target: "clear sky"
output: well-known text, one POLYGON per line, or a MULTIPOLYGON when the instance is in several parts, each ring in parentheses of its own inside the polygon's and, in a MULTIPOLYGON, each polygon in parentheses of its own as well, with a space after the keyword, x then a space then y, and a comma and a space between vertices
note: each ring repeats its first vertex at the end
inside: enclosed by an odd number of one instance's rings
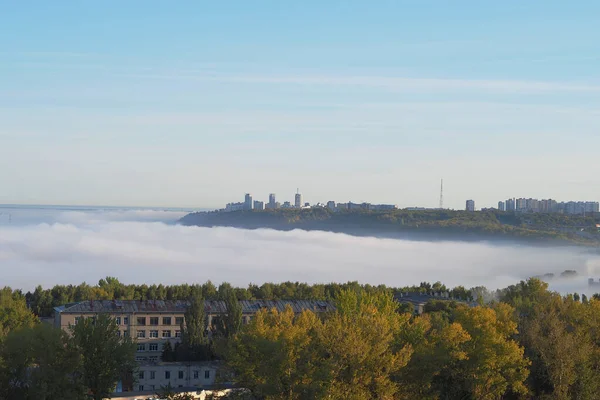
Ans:
POLYGON ((0 14, 0 203, 135 205, 218 207, 229 201, 241 201, 246 191, 266 200, 269 191, 277 193, 279 200, 291 200, 298 187, 307 201, 365 201, 436 207, 441 177, 445 180, 445 205, 462 209, 467 198, 473 198, 478 206, 494 205, 498 200, 515 196, 600 201, 600 3, 596 1, 279 1, 144 1, 72 1, 3 2, 0 14))

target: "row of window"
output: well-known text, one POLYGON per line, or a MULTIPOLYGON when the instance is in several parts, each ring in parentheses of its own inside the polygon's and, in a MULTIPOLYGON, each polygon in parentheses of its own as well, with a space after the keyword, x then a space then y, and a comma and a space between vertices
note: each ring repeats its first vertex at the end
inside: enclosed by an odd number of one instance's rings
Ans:
MULTIPOLYGON (((148 336, 146 335, 146 331, 142 330, 137 330, 137 338, 159 338, 159 330, 152 330, 148 331, 148 336)), ((162 338, 173 338, 171 337, 179 338, 182 336, 180 330, 176 330, 173 337, 171 330, 162 330, 162 338)), ((117 331, 117 336, 121 336, 125 337, 129 336, 128 331, 123 331, 121 335, 121 331, 117 331)))
MULTIPOLYGON (((145 326, 148 319, 149 325, 155 326, 159 325, 160 317, 137 317, 137 325, 145 326)), ((129 325, 129 317, 116 317, 115 320, 117 325, 129 325)), ((162 317, 162 325, 172 325, 173 317, 162 317)), ((175 317, 174 319, 176 325, 181 325, 185 319, 183 317, 175 317)))
POLYGON ((144 356, 136 356, 135 359, 136 362, 148 362, 146 361, 153 362, 157 362, 159 361, 158 356, 142 357, 144 356))
MULTIPOLYGON (((137 338, 147 338, 145 337, 153 338, 158 338, 159 336, 159 331, 157 330, 150 330, 148 331, 142 330, 138 330, 137 333, 137 338), (148 332, 149 335, 147 337, 146 334, 148 332)), ((172 331, 170 330, 162 330, 162 338, 169 338, 173 337, 172 335, 172 331)), ((175 330, 175 332, 174 337, 179 338, 181 337, 181 331, 179 330, 175 330)))
MULTIPOLYGON (((148 317, 150 318, 142 317, 137 317, 137 325, 145 326, 148 318, 149 322, 149 325, 154 326, 159 326, 159 317, 148 317)), ((115 317, 115 321, 117 325, 129 325, 129 317, 115 317)), ((172 325, 173 317, 162 317, 162 325, 172 325)), ((180 326, 183 323, 184 319, 183 317, 175 317, 175 324, 180 326)), ((82 317, 75 317, 75 325, 80 321, 82 317)))
POLYGON ((146 346, 146 344, 144 343, 138 343, 137 346, 137 350, 138 352, 142 352, 146 351, 146 348, 148 347, 148 351, 152 352, 159 351, 160 348, 158 343, 151 343, 146 346))
MULTIPOLYGON (((152 380, 156 379, 156 371, 149 371, 149 379, 152 380)), ((145 375, 146 377, 145 371, 140 371, 138 377, 141 380, 145 379, 145 375)), ((180 379, 185 379, 184 376, 184 371, 177 371, 178 373, 177 378, 180 379)), ((210 370, 205 370, 204 373, 204 378, 206 379, 210 379, 210 370)), ((164 371, 165 379, 170 379, 171 377, 171 371, 164 371)), ((199 379, 199 371, 195 370, 197 371, 193 371, 193 379, 199 379)))

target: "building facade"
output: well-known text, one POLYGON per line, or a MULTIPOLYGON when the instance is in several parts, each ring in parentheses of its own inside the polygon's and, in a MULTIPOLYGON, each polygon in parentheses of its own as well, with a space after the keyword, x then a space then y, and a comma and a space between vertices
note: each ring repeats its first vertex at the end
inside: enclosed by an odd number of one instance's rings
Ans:
POLYGON ((296 193, 295 197, 295 201, 294 204, 295 208, 302 208, 302 195, 300 193, 296 193))
POLYGON ((155 363, 141 363, 136 373, 136 382, 133 389, 138 392, 159 390, 163 387, 171 386, 173 388, 186 388, 197 387, 204 388, 209 387, 215 384, 219 366, 217 362, 191 362, 187 363, 179 362, 172 362, 168 363, 159 362, 155 363))
MULTIPOLYGON (((136 359, 137 363, 154 362, 159 362, 164 345, 169 341, 173 349, 176 343, 181 342, 181 328, 184 323, 184 316, 189 303, 185 301, 167 301, 159 300, 137 301, 127 301, 91 300, 66 305, 55 308, 54 325, 68 332, 70 326, 75 325, 83 318, 93 317, 100 314, 107 314, 112 317, 119 328, 119 336, 128 336, 136 340, 137 346, 136 359)), ((327 312, 334 311, 335 307, 330 303, 325 301, 301 300, 284 300, 274 301, 252 300, 239 301, 242 308, 242 323, 247 324, 260 309, 284 311, 288 305, 297 314, 305 310, 311 310, 317 312, 327 312)), ((209 335, 213 328, 213 319, 228 312, 224 301, 207 301, 205 303, 205 313, 207 317, 207 329, 209 335)))
POLYGON ((467 200, 466 203, 466 211, 470 212, 474 212, 475 210, 475 204, 474 200, 467 200))
POLYGON ((498 210, 501 211, 505 211, 505 203, 504 201, 500 201, 499 203, 498 201, 498 210))
POLYGON ((514 198, 506 200, 505 205, 505 210, 509 212, 514 212, 516 209, 516 203, 514 198))
POLYGON ((245 196, 244 206, 245 210, 252 210, 253 208, 253 199, 251 194, 250 193, 246 193, 245 196))

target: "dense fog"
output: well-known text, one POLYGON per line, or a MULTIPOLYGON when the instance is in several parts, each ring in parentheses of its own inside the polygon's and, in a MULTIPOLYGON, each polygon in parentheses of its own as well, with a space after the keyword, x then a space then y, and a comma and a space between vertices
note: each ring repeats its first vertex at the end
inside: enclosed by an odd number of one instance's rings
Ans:
POLYGON ((546 248, 459 242, 425 242, 358 237, 324 232, 253 230, 186 227, 172 224, 185 213, 147 210, 21 210, 14 211, 9 224, 5 213, 0 216, 0 285, 29 290, 37 285, 76 284, 85 281, 91 284, 108 275, 118 277, 123 283, 191 283, 212 280, 215 284, 225 281, 244 286, 250 283, 300 281, 312 283, 358 281, 365 283, 398 286, 417 284, 422 281, 441 281, 449 286, 462 285, 469 287, 483 285, 491 289, 501 288, 532 276, 553 273, 557 276, 549 281, 553 289, 563 292, 584 292, 589 294, 599 290, 588 289, 587 278, 600 276, 600 254, 581 248, 546 248), (565 270, 577 270, 576 278, 562 279, 558 276, 565 270))

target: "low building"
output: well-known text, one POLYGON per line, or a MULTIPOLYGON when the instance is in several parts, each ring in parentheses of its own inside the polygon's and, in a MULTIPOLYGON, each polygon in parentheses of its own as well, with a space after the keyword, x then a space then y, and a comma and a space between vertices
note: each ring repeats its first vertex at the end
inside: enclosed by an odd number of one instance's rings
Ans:
POLYGON ((228 212, 241 211, 245 209, 245 203, 241 202, 237 203, 228 203, 223 211, 228 212))
POLYGON ((448 292, 443 292, 430 294, 426 293, 400 293, 395 294, 394 299, 401 304, 408 304, 412 306, 414 314, 419 315, 423 313, 426 304, 431 301, 450 301, 459 302, 469 306, 469 303, 464 301, 451 298, 448 292))
POLYGON ((388 211, 395 210, 398 208, 397 205, 387 204, 370 204, 369 206, 369 210, 376 211, 388 211))
POLYGON ((136 375, 135 390, 142 392, 145 391, 156 391, 164 387, 170 386, 177 389, 186 388, 205 388, 212 387, 215 383, 219 366, 218 362, 159 362, 155 363, 140 363, 136 375))
MULTIPOLYGON (((184 314, 190 302, 184 301, 152 300, 145 301, 91 300, 69 304, 55 308, 54 325, 68 332, 70 326, 77 324, 79 320, 101 314, 107 314, 113 317, 119 328, 119 336, 129 336, 136 339, 137 345, 136 361, 140 363, 149 362, 159 362, 163 347, 168 341, 174 349, 175 344, 181 341, 181 327, 184 322, 184 314)), ((297 315, 306 309, 317 312, 327 312, 334 311, 335 307, 329 302, 312 300, 280 300, 276 301, 254 300, 244 300, 239 302, 242 308, 242 323, 247 324, 260 309, 284 311, 288 305, 297 315)), ((214 318, 227 313, 226 303, 222 301, 207 300, 204 307, 207 318, 207 330, 212 330, 214 318)))

